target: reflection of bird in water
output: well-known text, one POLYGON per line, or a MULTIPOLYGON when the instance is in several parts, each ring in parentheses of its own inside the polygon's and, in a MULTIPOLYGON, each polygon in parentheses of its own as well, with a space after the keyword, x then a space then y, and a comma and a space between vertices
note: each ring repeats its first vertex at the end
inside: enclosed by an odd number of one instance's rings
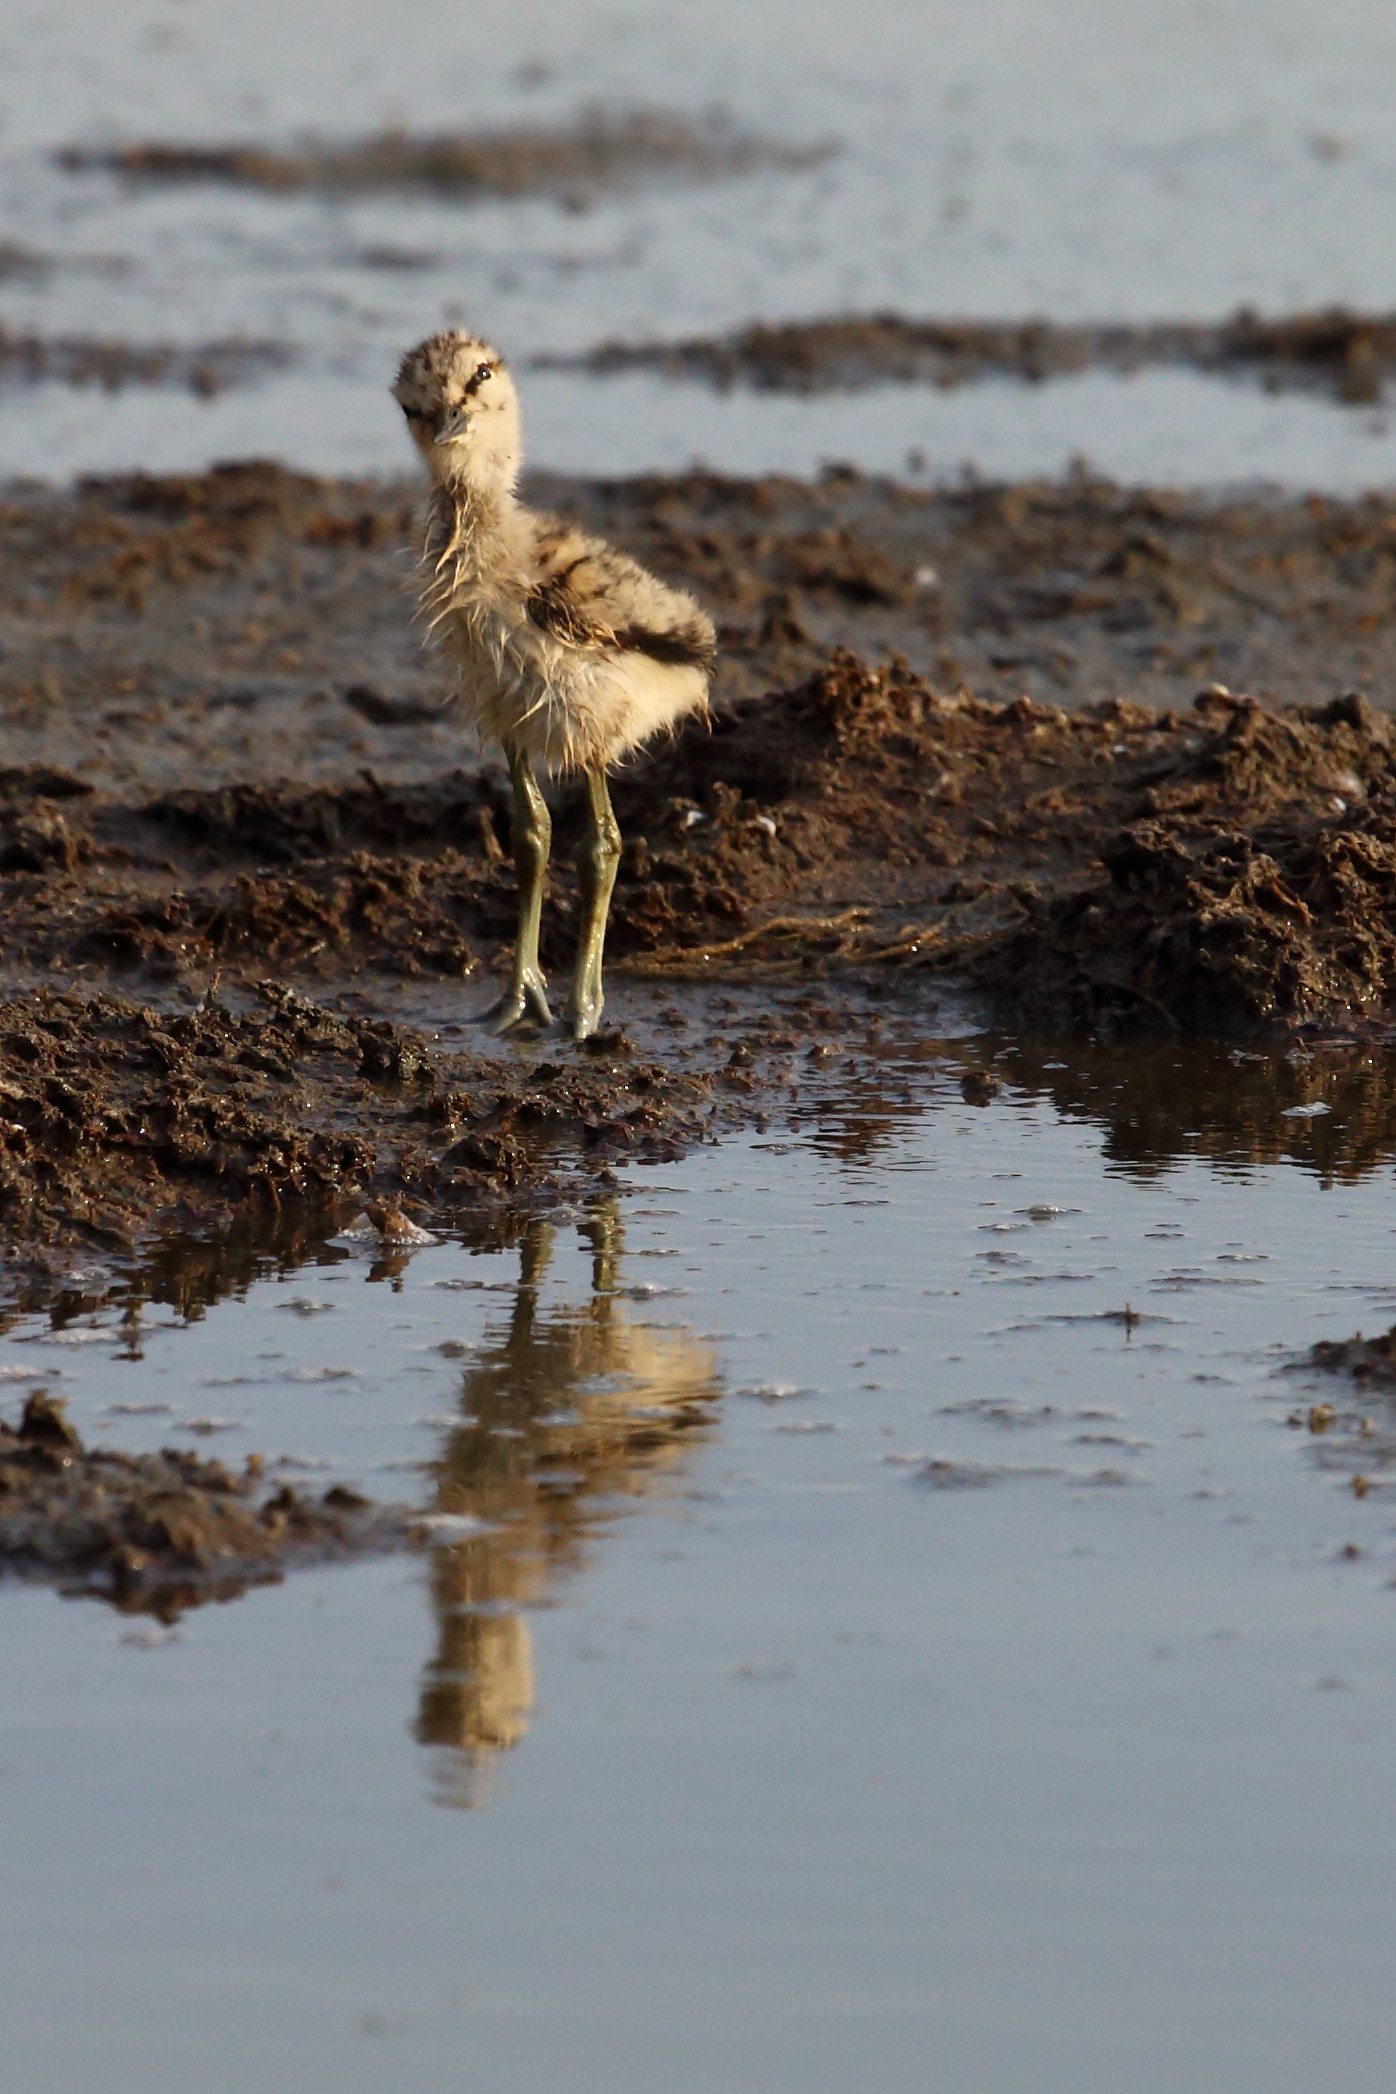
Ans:
POLYGON ((463 1378, 462 1417, 438 1463, 437 1510, 486 1522, 484 1530, 432 1550, 431 1584, 439 1632, 437 1655, 424 1678, 417 1727, 419 1742, 452 1750, 443 1790, 446 1801, 478 1802, 490 1762, 524 1736, 533 1706, 532 1644, 522 1607, 544 1600, 559 1575, 579 1568, 588 1534, 606 1517, 606 1500, 652 1490, 705 1426, 720 1389, 714 1356, 682 1328, 636 1326, 614 1291, 623 1241, 613 1201, 583 1225, 593 1247, 593 1294, 586 1309, 541 1310, 538 1295, 551 1253, 553 1231, 535 1222, 524 1236, 519 1284, 508 1329, 485 1341, 463 1378))
POLYGON ((433 480, 423 557, 423 598, 433 629, 455 666, 463 709, 475 728, 504 747, 514 787, 513 849, 520 892, 519 928, 510 986, 496 1015, 501 1033, 528 1019, 552 1022, 538 955, 539 924, 552 827, 535 770, 586 773, 589 827, 578 857, 583 913, 576 969, 563 1023, 580 1039, 595 1031, 603 1006, 602 959, 607 918, 621 843, 607 788, 607 768, 662 730, 704 708, 716 641, 712 623, 688 594, 662 583, 629 557, 554 517, 529 511, 514 493, 522 454, 519 408, 513 381, 497 350, 464 332, 433 335, 405 356, 393 390, 433 480))

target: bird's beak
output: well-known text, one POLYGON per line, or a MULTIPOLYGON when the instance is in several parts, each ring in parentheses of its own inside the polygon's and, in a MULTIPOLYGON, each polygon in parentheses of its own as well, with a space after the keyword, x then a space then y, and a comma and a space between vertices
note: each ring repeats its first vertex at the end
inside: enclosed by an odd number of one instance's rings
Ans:
POLYGON ((450 415, 435 439, 437 445, 447 444, 458 439, 467 433, 470 417, 468 408, 463 406, 450 415))

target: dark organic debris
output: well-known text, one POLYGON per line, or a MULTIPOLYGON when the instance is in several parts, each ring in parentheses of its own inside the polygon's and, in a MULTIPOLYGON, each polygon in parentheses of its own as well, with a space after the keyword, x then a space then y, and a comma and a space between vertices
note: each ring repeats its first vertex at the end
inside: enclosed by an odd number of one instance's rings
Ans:
POLYGON ((713 179, 766 167, 805 168, 828 156, 829 146, 804 147, 754 136, 720 120, 701 122, 667 111, 613 112, 596 108, 565 127, 415 135, 389 130, 355 143, 309 143, 285 151, 244 144, 135 143, 113 148, 68 147, 56 157, 68 172, 100 170, 147 182, 218 182, 287 193, 312 189, 339 192, 424 188, 460 197, 549 195, 568 200, 659 178, 713 179))
POLYGON ((1034 382, 1100 367, 1129 372, 1160 365, 1185 366, 1216 373, 1256 372, 1275 384, 1324 387, 1355 403, 1373 400, 1396 364, 1396 314, 1363 314, 1336 307, 1270 319, 1246 307, 1224 322, 1062 325, 1038 318, 1015 322, 918 320, 892 312, 838 315, 806 321, 757 323, 728 336, 691 338, 674 342, 605 342, 581 359, 547 359, 605 374, 641 367, 726 388, 743 383, 764 390, 804 393, 855 389, 889 382, 955 385, 999 374, 1034 382))
POLYGON ((311 1498, 284 1484, 269 1488, 255 1459, 241 1473, 175 1448, 144 1455, 85 1448, 58 1401, 38 1389, 29 1396, 17 1430, 0 1422, 0 1571, 44 1579, 71 1593, 98 1593, 130 1611, 153 1612, 166 1620, 205 1600, 226 1598, 295 1566, 404 1547, 412 1533, 412 1516, 403 1508, 375 1505, 352 1490, 336 1485, 311 1498))

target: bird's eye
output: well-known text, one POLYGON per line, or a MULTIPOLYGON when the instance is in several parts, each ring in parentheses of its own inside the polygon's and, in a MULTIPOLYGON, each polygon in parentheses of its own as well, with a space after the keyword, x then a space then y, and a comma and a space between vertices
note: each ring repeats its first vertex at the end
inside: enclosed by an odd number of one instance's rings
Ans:
POLYGON ((480 385, 492 375, 492 365, 483 362, 477 369, 474 375, 474 384, 480 385))

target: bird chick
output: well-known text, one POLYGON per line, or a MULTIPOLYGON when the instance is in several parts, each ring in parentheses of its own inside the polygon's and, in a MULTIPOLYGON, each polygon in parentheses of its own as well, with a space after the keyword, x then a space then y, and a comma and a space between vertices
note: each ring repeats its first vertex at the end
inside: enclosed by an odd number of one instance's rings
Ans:
POLYGON ((552 1023, 537 944, 552 825, 537 774, 585 774, 588 827, 577 858, 583 904, 578 959, 562 1023, 580 1040, 595 1032, 603 1009, 603 941, 622 843, 606 785, 608 768, 656 734, 705 709, 716 644, 712 622, 688 593, 664 584, 628 556, 563 520, 525 507, 515 493, 522 452, 519 404, 512 377, 497 350, 466 332, 437 333, 405 355, 393 390, 431 479, 421 564, 421 597, 431 632, 454 669, 460 709, 482 737, 502 745, 514 791, 513 851, 520 895, 518 934, 509 988, 494 1016, 498 1033, 528 1021, 552 1023))

